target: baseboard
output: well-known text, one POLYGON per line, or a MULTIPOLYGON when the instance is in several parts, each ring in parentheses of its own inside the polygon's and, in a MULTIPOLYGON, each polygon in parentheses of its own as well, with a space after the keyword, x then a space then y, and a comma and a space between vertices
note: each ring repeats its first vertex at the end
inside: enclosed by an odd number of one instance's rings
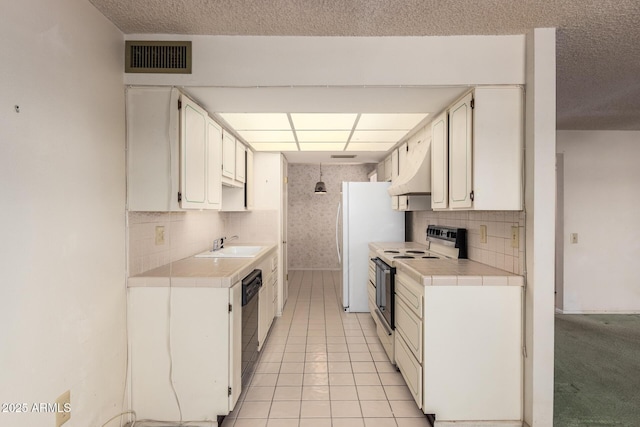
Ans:
POLYGON ((640 310, 625 310, 621 311, 601 310, 562 310, 556 309, 556 314, 573 315, 585 315, 600 314, 623 315, 631 315, 640 314, 640 310))
POLYGON ((438 421, 437 418, 433 427, 523 427, 528 425, 525 422, 521 421, 438 421))

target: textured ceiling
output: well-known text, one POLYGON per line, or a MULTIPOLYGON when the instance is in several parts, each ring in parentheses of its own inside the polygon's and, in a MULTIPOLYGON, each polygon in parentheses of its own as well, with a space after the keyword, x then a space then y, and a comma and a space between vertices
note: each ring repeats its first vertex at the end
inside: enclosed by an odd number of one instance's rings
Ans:
POLYGON ((562 129, 583 129, 640 130, 640 0, 264 0, 89 0, 126 34, 142 33, 219 35, 312 36, 403 36, 523 34, 532 28, 557 27, 557 128, 562 129))

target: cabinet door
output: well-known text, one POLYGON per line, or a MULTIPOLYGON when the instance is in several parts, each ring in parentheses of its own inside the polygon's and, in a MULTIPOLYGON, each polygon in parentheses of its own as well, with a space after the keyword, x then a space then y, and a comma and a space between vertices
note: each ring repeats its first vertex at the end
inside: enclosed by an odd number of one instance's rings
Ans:
POLYGON ((206 182, 207 198, 206 207, 212 209, 221 209, 221 193, 222 189, 221 176, 222 154, 222 129, 209 117, 207 123, 207 178, 206 182))
POLYGON ((392 182, 396 180, 398 176, 399 172, 399 153, 398 149, 396 149, 392 151, 391 158, 391 180, 392 182))
POLYGON ((392 155, 390 155, 385 158, 384 163, 384 177, 383 181, 391 181, 392 175, 392 155))
POLYGON ((398 149, 398 174, 402 173, 401 172, 407 168, 407 163, 409 148, 409 144, 405 141, 398 149))
POLYGON ((229 409, 233 410, 242 391, 241 379, 242 367, 242 301, 241 296, 242 287, 241 282, 237 282, 230 290, 229 300, 231 303, 232 308, 229 314, 230 320, 229 325, 230 329, 229 334, 230 339, 229 346, 229 386, 231 390, 229 397, 229 409))
POLYGON ((223 150, 222 176, 231 179, 235 179, 236 157, 236 141, 234 137, 227 132, 223 132, 223 145, 222 152, 223 150))
POLYGON ((436 118, 432 124, 431 162, 431 204, 433 209, 444 209, 448 207, 448 151, 447 128, 447 113, 445 112, 436 118))
POLYGON ((245 183, 246 175, 246 150, 245 145, 238 141, 236 143, 236 151, 235 160, 236 164, 235 169, 235 180, 241 183, 245 183))
POLYGON ((245 185, 246 197, 246 206, 247 210, 252 210, 254 207, 255 194, 254 181, 254 152, 247 148, 246 155, 247 162, 246 179, 245 185))
POLYGON ((264 344, 265 339, 268 330, 267 325, 267 301, 268 299, 266 289, 266 285, 263 285, 260 289, 259 293, 258 310, 258 349, 261 350, 264 344))
POLYGON ((181 207, 201 209, 205 207, 206 197, 205 189, 206 173, 206 128, 207 114, 203 109, 189 99, 183 96, 180 119, 181 133, 180 145, 181 165, 181 181, 180 185, 182 194, 181 207))
POLYGON ((450 204, 451 208, 470 208, 472 205, 472 160, 472 94, 470 93, 452 106, 450 110, 449 133, 449 180, 450 204))

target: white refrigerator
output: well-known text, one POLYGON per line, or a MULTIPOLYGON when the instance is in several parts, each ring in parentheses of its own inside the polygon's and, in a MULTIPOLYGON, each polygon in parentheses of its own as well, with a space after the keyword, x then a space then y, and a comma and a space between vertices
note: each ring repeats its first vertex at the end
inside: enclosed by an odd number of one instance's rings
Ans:
POLYGON ((369 251, 368 244, 372 242, 405 242, 405 213, 391 209, 391 198, 387 191, 390 182, 342 182, 342 199, 336 215, 336 247, 342 270, 342 276, 341 297, 344 310, 348 312, 369 312, 367 291, 369 251))

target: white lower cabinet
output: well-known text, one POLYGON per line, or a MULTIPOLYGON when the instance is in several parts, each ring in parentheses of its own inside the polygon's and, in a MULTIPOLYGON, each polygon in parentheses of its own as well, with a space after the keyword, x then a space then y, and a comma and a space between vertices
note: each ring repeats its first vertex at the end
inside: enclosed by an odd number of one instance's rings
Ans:
POLYGON ((258 267, 262 272, 262 286, 259 293, 258 318, 258 349, 261 350, 266 340, 275 315, 274 299, 276 299, 277 277, 277 269, 278 257, 277 252, 260 263, 258 267))
POLYGON ((425 414, 434 414, 438 421, 471 422, 482 426, 508 422, 521 423, 522 417, 523 375, 522 342, 522 287, 485 284, 481 286, 425 286, 412 279, 402 271, 398 271, 396 277, 396 317, 395 354, 396 362, 417 404, 425 414))
POLYGON ((181 419, 173 389, 179 400, 183 421, 216 420, 217 416, 225 416, 234 408, 241 392, 241 282, 231 288, 135 287, 129 289, 129 337, 130 353, 131 409, 136 411, 137 419, 151 419, 173 421, 181 419))

